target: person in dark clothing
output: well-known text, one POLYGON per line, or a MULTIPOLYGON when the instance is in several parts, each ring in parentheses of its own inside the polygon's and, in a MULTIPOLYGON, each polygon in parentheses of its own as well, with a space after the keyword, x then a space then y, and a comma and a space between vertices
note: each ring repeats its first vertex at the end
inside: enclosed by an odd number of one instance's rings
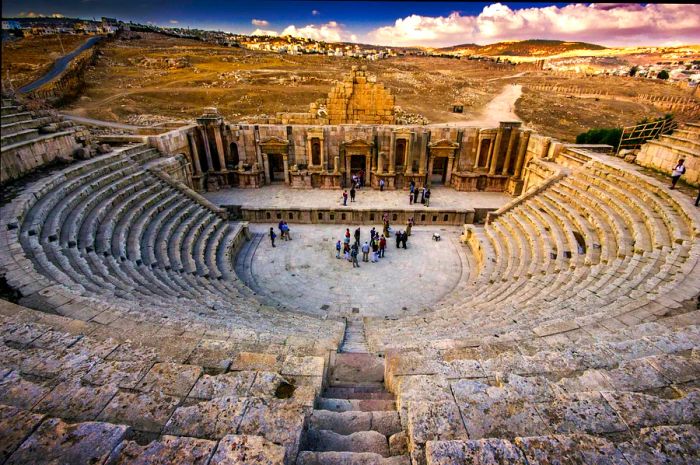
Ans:
POLYGON ((430 189, 426 189, 428 190, 425 193, 425 206, 428 207, 429 207, 430 202, 430 198, 431 194, 430 189))
POLYGON ((277 237, 272 226, 270 229, 269 234, 272 246, 273 247, 275 247, 275 238, 277 237))
POLYGON ((426 187, 423 187, 422 191, 421 189, 421 198, 420 200, 421 204, 425 204, 425 199, 426 187))
POLYGON ((355 198, 356 194, 355 186, 353 185, 350 190, 350 196, 351 202, 355 202, 355 198))
POLYGON ((359 244, 357 245, 359 246, 361 234, 361 231, 359 227, 355 230, 354 234, 355 244, 359 244))
POLYGON ((402 235, 400 231, 396 231, 395 235, 396 239, 396 248, 400 248, 401 241, 402 239, 402 235))
POLYGON ((418 203, 418 199, 419 189, 414 189, 413 195, 414 195, 413 199, 413 203, 415 204, 418 203))
POLYGON ((407 245, 408 235, 405 231, 402 233, 402 237, 403 249, 407 249, 407 245))

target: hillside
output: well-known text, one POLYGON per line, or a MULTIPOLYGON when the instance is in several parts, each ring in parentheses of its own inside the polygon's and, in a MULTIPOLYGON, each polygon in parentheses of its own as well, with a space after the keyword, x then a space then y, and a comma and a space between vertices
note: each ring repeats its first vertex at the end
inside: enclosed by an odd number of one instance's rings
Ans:
POLYGON ((603 50, 607 47, 583 42, 569 42, 554 40, 546 40, 532 39, 532 40, 500 42, 483 46, 475 44, 465 44, 442 48, 437 50, 444 52, 455 52, 466 55, 503 56, 547 56, 554 55, 574 50, 603 50))

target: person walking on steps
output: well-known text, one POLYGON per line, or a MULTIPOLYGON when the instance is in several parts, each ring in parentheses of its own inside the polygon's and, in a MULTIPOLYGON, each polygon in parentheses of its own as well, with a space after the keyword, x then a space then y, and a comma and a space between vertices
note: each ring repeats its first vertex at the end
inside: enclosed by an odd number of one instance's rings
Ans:
POLYGON ((277 236, 274 231, 274 228, 270 226, 269 235, 271 241, 272 247, 276 247, 275 244, 275 239, 277 236))
POLYGON ((350 196, 351 202, 355 202, 355 198, 356 194, 355 186, 354 183, 350 190, 350 196))
POLYGON ((681 177, 686 171, 686 169, 684 165, 684 159, 680 159, 675 167, 672 172, 672 183, 670 189, 674 189, 678 181, 681 177))

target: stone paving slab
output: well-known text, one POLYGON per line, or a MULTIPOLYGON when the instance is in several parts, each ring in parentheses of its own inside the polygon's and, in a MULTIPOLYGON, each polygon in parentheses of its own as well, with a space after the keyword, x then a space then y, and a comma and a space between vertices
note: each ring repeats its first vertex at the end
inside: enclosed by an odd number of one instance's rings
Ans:
MULTIPOLYGON (((259 243, 250 263, 250 271, 260 292, 289 307, 331 316, 346 315, 356 313, 362 316, 403 316, 423 311, 454 289, 462 279, 467 279, 468 270, 463 270, 459 254, 466 254, 454 240, 462 233, 458 227, 414 227, 406 249, 397 249, 394 236, 388 237, 386 255, 376 263, 359 260, 360 268, 353 269, 352 263, 342 258, 336 259, 335 243, 345 234, 345 227, 325 225, 291 225, 292 241, 277 241, 273 249, 267 236, 259 243), (443 239, 438 242, 432 240, 432 232, 439 232, 443 239)), ((381 225, 361 225, 361 241, 369 240, 371 227, 381 231, 381 225)), ((250 230, 265 235, 272 225, 254 224, 250 230)), ((356 228, 348 226, 353 234, 356 228)))
POLYGON ((357 209, 368 208, 409 209, 420 211, 455 209, 460 210, 483 208, 496 209, 504 205, 512 198, 508 194, 496 192, 460 192, 448 187, 431 187, 430 208, 420 204, 420 193, 418 204, 409 205, 408 190, 382 191, 364 188, 356 191, 356 202, 351 202, 348 196, 348 207, 342 207, 342 190, 324 190, 318 189, 308 190, 292 189, 283 185, 274 184, 257 189, 243 189, 235 188, 212 192, 203 193, 203 196, 216 205, 239 205, 245 208, 283 208, 296 207, 330 209, 334 208, 357 209))

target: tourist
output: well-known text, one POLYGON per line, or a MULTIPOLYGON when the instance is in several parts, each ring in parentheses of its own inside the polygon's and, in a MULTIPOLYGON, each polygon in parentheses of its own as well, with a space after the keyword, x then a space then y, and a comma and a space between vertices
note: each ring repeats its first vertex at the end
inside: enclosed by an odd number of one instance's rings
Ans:
POLYGON ((278 224, 278 228, 280 232, 280 236, 281 240, 285 240, 283 226, 284 222, 285 221, 281 220, 280 221, 278 224))
POLYGON ((364 187, 364 171, 361 169, 358 174, 358 186, 361 187, 359 188, 364 187))
POLYGON ((337 250, 336 258, 339 259, 340 259, 340 255, 342 246, 341 247, 341 242, 339 239, 336 244, 336 252, 337 250))
POLYGON ((407 222, 407 227, 406 232, 409 237, 411 234, 411 230, 414 223, 414 221, 413 217, 410 217, 407 222))
POLYGON ((284 221, 283 220, 282 225, 283 237, 285 241, 290 240, 291 240, 290 231, 288 224, 284 221))
POLYGON ((384 236, 382 236, 379 241, 379 256, 380 258, 384 258, 385 254, 386 244, 387 244, 386 239, 384 236))
POLYGON ((415 193, 411 192, 409 194, 409 205, 412 205, 413 204, 413 200, 414 194, 415 193))
POLYGON ((378 251, 379 249, 378 240, 376 239, 372 241, 372 246, 371 244, 372 250, 372 262, 377 262, 378 260, 378 251))
POLYGON ((429 207, 430 202, 430 198, 431 194, 430 189, 427 189, 425 193, 425 206, 428 207, 429 207))
POLYGON ((343 206, 347 206, 347 202, 348 196, 347 190, 344 190, 342 195, 343 201, 343 206))
POLYGON ((377 234, 375 229, 373 226, 370 232, 371 240, 373 240, 376 234, 377 234))
POLYGON ((413 203, 416 204, 418 203, 418 197, 419 189, 414 189, 414 194, 413 203))
POLYGON ((359 246, 361 235, 361 231, 359 227, 354 231, 355 244, 357 244, 359 246))
POLYGON ((353 184, 350 190, 350 196, 351 202, 355 202, 355 198, 356 194, 355 185, 353 184))
POLYGON ((272 247, 276 247, 275 244, 275 238, 277 237, 272 226, 270 229, 269 234, 272 246, 272 247))
POLYGON ((349 261, 351 260, 350 253, 350 248, 349 243, 344 243, 344 258, 349 261))
POLYGON ((405 249, 407 248, 407 244, 408 236, 406 232, 404 231, 402 234, 403 249, 405 249))
POLYGON ((349 245, 350 244, 350 240, 351 236, 350 233, 349 228, 346 228, 346 231, 344 237, 344 242, 349 245))
POLYGON ((413 194, 415 190, 415 181, 413 180, 411 180, 409 184, 409 188, 410 192, 411 193, 413 194))
POLYGON ((363 260, 363 262, 368 262, 368 257, 370 249, 370 247, 367 241, 366 240, 362 246, 363 260))
POLYGON ((380 188, 380 192, 383 191, 385 184, 385 183, 384 179, 380 179, 379 184, 380 188))
POLYGON ((396 248, 400 248, 401 241, 402 239, 402 235, 401 231, 397 231, 395 234, 396 240, 396 248))
POLYGON ((427 190, 425 186, 424 186, 421 191, 421 197, 420 202, 421 204, 425 204, 425 196, 426 190, 427 190))
POLYGON ((352 247, 351 252, 351 256, 352 260, 353 268, 359 268, 360 266, 358 262, 357 255, 358 257, 358 248, 356 243, 352 247))
POLYGON ((680 159, 675 167, 672 172, 672 183, 670 189, 674 189, 676 185, 676 184, 683 174, 685 174, 686 170, 685 166, 684 165, 684 159, 680 159))

